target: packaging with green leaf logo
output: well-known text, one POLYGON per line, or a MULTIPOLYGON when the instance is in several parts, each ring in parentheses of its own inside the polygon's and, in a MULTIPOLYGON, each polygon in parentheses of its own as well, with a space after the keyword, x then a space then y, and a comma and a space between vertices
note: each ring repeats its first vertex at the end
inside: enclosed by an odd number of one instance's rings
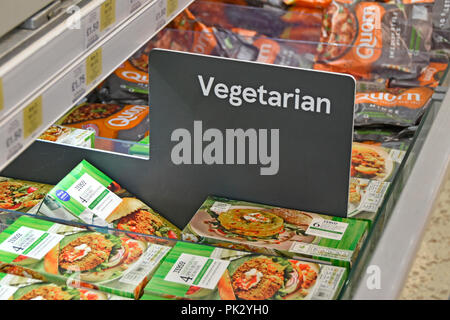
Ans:
POLYGON ((38 214, 54 218, 100 226, 106 226, 117 229, 175 239, 180 237, 180 230, 141 201, 133 196, 116 182, 85 160, 83 160, 48 193, 39 209, 38 214))
POLYGON ((20 276, 11 274, 0 273, 0 300, 129 300, 127 298, 91 289, 70 287, 65 285, 60 285, 53 283, 20 276))
POLYGON ((165 258, 145 288, 143 298, 150 300, 159 298, 170 299, 215 300, 295 300, 336 299, 348 274, 345 268, 286 258, 252 253, 189 243, 178 242, 165 258))
POLYGON ((245 250, 260 253, 312 259, 319 262, 332 264, 338 266, 350 267, 355 259, 368 231, 368 222, 363 220, 328 216, 296 210, 210 196, 206 200, 183 231, 183 239, 190 241, 214 245, 234 249, 245 250))
POLYGON ((117 232, 113 234, 96 232, 86 229, 69 226, 27 216, 22 216, 0 234, 0 262, 9 267, 21 267, 23 272, 53 283, 93 289, 129 298, 139 298, 143 288, 158 265, 170 248, 164 241, 140 237, 129 237, 123 232, 117 232))

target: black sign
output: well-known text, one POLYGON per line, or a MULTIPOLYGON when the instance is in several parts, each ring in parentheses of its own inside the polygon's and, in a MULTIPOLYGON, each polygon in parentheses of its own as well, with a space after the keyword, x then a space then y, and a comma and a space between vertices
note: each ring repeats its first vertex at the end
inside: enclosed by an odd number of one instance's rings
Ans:
POLYGON ((155 50, 150 54, 150 161, 88 149, 81 149, 53 143, 36 142, 3 171, 1 175, 54 184, 59 181, 84 158, 179 227, 184 227, 209 194, 331 215, 346 216, 349 178, 354 97, 354 79, 348 76, 187 54, 155 50))
POLYGON ((355 82, 352 76, 278 66, 162 50, 153 50, 149 56, 150 92, 150 164, 160 172, 152 175, 153 182, 160 186, 173 201, 201 203, 208 195, 216 195, 345 217, 347 212, 350 164, 352 143, 355 82))

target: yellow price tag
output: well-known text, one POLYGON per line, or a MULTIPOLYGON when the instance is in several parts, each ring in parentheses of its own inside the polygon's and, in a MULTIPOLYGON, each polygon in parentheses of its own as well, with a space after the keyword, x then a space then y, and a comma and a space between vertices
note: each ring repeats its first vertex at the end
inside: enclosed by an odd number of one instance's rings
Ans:
POLYGON ((101 75, 102 71, 102 48, 100 47, 86 58, 86 85, 88 85, 101 75))
POLYGON ((2 80, 0 77, 0 111, 4 108, 4 104, 3 89, 2 80))
POLYGON ((29 137, 36 129, 42 125, 42 96, 40 96, 32 102, 23 110, 23 123, 24 129, 23 133, 25 139, 29 137))
POLYGON ((116 0, 107 0, 101 5, 100 12, 100 31, 102 31, 108 27, 115 22, 116 16, 116 0))
POLYGON ((178 0, 167 0, 167 5, 166 14, 168 18, 177 8, 178 6, 178 0))

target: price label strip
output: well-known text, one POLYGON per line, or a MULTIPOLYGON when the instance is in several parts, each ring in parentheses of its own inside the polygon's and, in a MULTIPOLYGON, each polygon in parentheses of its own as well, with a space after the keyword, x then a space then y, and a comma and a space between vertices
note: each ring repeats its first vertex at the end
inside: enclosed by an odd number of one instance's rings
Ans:
POLYGON ((83 22, 85 37, 85 46, 86 50, 88 48, 97 41, 100 37, 100 12, 99 8, 96 8, 98 9, 93 11, 84 18, 83 22))
POLYGON ((39 96, 32 102, 23 110, 23 134, 25 139, 32 135, 36 130, 38 128, 42 125, 43 121, 42 112, 42 96, 39 96))
POLYGON ((178 6, 178 0, 167 0, 167 8, 166 12, 168 18, 170 16, 174 13, 178 6))
POLYGON ((85 94, 87 90, 86 83, 86 66, 87 65, 83 64, 74 69, 72 72, 72 79, 70 87, 70 94, 72 98, 71 100, 73 104, 74 103, 80 99, 85 94))
POLYGON ((163 1, 161 1, 157 3, 157 8, 155 11, 156 30, 158 30, 164 26, 166 22, 166 6, 167 4, 163 1))
POLYGON ((4 102, 3 89, 2 78, 0 78, 0 112, 4 107, 4 102))
POLYGON ((102 32, 114 23, 116 19, 116 0, 107 0, 101 5, 100 10, 100 31, 102 32))
POLYGON ((130 14, 137 10, 142 4, 142 1, 140 0, 128 0, 129 10, 129 12, 130 14))
POLYGON ((102 74, 102 48, 99 48, 86 58, 86 85, 90 84, 97 78, 102 74))
POLYGON ((0 136, 3 140, 2 145, 2 150, 6 151, 0 153, 0 159, 4 162, 8 160, 16 154, 23 146, 23 119, 19 116, 14 119, 7 124, 3 129, 0 136))

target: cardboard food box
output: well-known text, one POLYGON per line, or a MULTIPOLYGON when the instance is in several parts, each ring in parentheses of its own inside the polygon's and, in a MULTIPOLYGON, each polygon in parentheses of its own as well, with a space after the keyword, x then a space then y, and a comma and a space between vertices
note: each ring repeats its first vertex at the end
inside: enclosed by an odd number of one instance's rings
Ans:
POLYGON ((86 130, 66 127, 57 125, 53 125, 43 133, 38 139, 74 146, 88 148, 94 148, 95 144, 95 132, 90 130, 86 130))
POLYGON ((190 241, 237 249, 243 249, 261 253, 273 254, 310 259, 324 263, 348 267, 354 262, 368 230, 368 222, 363 220, 334 217, 272 206, 210 196, 205 201, 183 231, 183 239, 190 241))
POLYGON ((58 285, 53 283, 6 273, 0 273, 0 300, 130 300, 127 298, 90 289, 82 288, 76 288, 64 285, 58 285))
POLYGON ((355 142, 352 145, 351 170, 351 177, 378 181, 383 182, 392 182, 395 178, 397 172, 402 161, 405 156, 406 152, 402 150, 386 148, 381 146, 372 145, 355 142))
POLYGON ((82 103, 71 110, 56 123, 59 125, 82 129, 86 129, 94 131, 96 136, 106 138, 133 141, 138 141, 144 138, 149 133, 149 107, 141 105, 106 104, 96 103, 82 103))
POLYGON ((178 242, 165 258, 144 290, 144 298, 153 299, 158 296, 168 299, 217 300, 298 300, 321 299, 336 299, 342 287, 347 275, 345 268, 319 264, 311 262, 258 254, 188 243, 178 242))
POLYGON ((349 217, 357 219, 364 219, 372 222, 375 218, 381 205, 386 196, 390 183, 391 182, 386 182, 374 180, 357 178, 351 178, 350 181, 349 195, 348 216, 349 217))
POLYGON ((32 211, 37 207, 45 196, 54 186, 50 185, 34 182, 10 178, 0 176, 0 224, 4 224, 9 225, 20 215, 1 210, 3 209, 25 213, 32 211))
POLYGON ((0 234, 0 261, 10 267, 15 266, 22 267, 26 273, 57 284, 67 284, 71 286, 93 289, 129 298, 139 298, 145 285, 161 260, 170 248, 161 242, 157 243, 153 240, 131 238, 120 232, 113 234, 101 233, 82 228, 73 227, 27 216, 22 216, 0 234))
POLYGON ((173 239, 180 238, 180 230, 141 201, 130 194, 117 183, 89 163, 83 160, 49 192, 39 209, 39 214, 55 218, 101 226, 105 226, 121 230, 153 235, 173 239))
POLYGON ((354 142, 352 146, 351 173, 349 188, 349 199, 347 216, 352 218, 365 220, 371 223, 374 221, 391 185, 394 180, 402 162, 407 152, 401 148, 389 148, 382 145, 371 144, 354 142))

